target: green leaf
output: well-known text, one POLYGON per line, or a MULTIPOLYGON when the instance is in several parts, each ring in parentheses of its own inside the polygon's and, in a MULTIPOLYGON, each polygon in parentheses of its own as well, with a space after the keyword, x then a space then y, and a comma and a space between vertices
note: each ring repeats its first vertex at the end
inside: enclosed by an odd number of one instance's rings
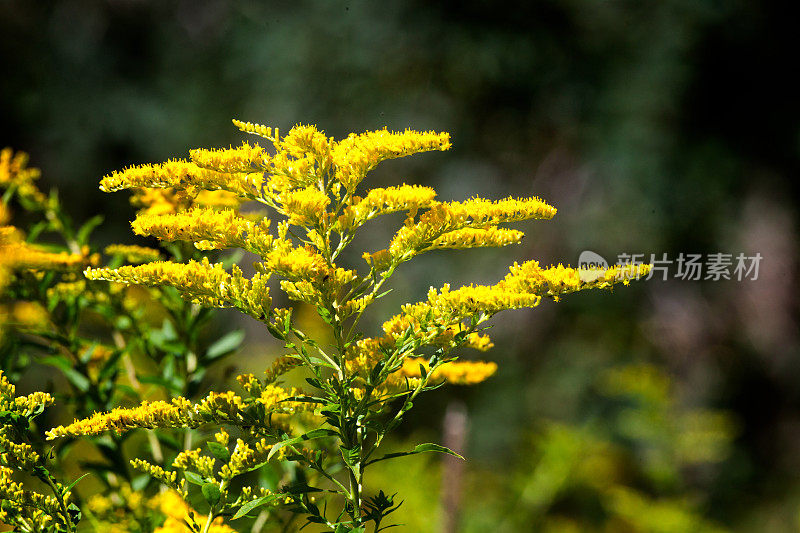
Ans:
POLYGON ((214 456, 221 461, 226 462, 229 460, 231 455, 229 449, 225 446, 217 442, 211 441, 207 443, 209 449, 214 456))
POLYGON ((209 482, 202 485, 202 493, 204 497, 209 504, 212 508, 216 506, 219 502, 221 497, 221 492, 219 488, 218 484, 209 482))
POLYGON ((62 357, 49 356, 41 359, 40 361, 45 364, 59 368, 67 380, 77 389, 82 392, 86 392, 90 386, 90 382, 88 378, 73 368, 69 362, 62 357))
POLYGON ((149 483, 152 478, 146 474, 141 475, 133 478, 131 482, 131 488, 135 491, 141 491, 145 489, 149 483))
POLYGON ((231 519, 235 520, 243 517, 255 509, 264 505, 265 505, 275 499, 275 495, 271 495, 265 496, 249 502, 245 504, 235 513, 231 519))
POLYGON ((261 481, 264 486, 271 491, 275 492, 278 487, 280 480, 280 476, 271 465, 267 465, 259 471, 261 481))
MULTIPOLYGON (((286 485, 282 488, 283 492, 295 495, 318 492, 323 492, 323 490, 319 488, 308 485, 305 481, 297 481, 296 482, 290 483, 286 485)), ((308 507, 309 505, 307 502, 306 504, 308 507)))
POLYGON ((414 449, 414 453, 435 452, 448 454, 458 458, 464 460, 464 457, 448 448, 438 444, 432 443, 424 443, 417 445, 414 449))
POLYGON ((117 369, 117 364, 123 353, 121 350, 114 350, 109 358, 105 362, 101 370, 98 375, 98 382, 102 382, 107 380, 112 377, 117 369))
POLYGON ((444 453, 458 458, 464 460, 464 457, 446 447, 432 443, 424 443, 416 446, 413 450, 405 452, 399 452, 387 454, 377 459, 368 462, 367 465, 369 465, 384 460, 388 459, 413 455, 421 453, 430 452, 444 453))
POLYGON ((76 241, 81 245, 87 244, 89 236, 94 229, 100 225, 104 221, 104 217, 101 215, 96 215, 83 224, 77 233, 76 237, 76 241))
POLYGON ((298 402, 315 403, 325 405, 329 405, 328 400, 322 398, 307 396, 294 396, 285 398, 280 402, 298 402))
POLYGON ((377 295, 376 298, 377 299, 381 298, 393 291, 393 289, 389 289, 377 295))
POLYGON ((245 332, 242 330, 235 330, 228 333, 214 343, 206 350, 205 359, 208 361, 212 361, 224 356, 230 354, 239 348, 245 337, 245 332))
POLYGON ((333 324, 333 316, 331 312, 324 307, 320 306, 316 308, 320 317, 328 324, 333 324))
POLYGON ((26 242, 31 243, 35 241, 41 233, 47 229, 49 225, 49 221, 41 221, 34 224, 27 233, 26 242))
POLYGON ((338 524, 335 529, 335 533, 364 533, 366 530, 364 526, 353 528, 344 524, 338 524))
POLYGON ((272 446, 266 460, 268 461, 281 449, 286 446, 309 440, 338 435, 338 433, 329 429, 324 429, 316 429, 294 438, 289 439, 279 442, 272 446))
POLYGON ((78 506, 71 502, 67 507, 67 512, 70 516, 70 520, 74 523, 78 523, 81 519, 82 515, 82 512, 78 506))
POLYGON ((203 477, 198 474, 194 472, 188 471, 184 471, 184 475, 187 481, 195 485, 204 486, 206 483, 203 477))
POLYGON ((361 447, 357 444, 349 449, 348 449, 343 446, 339 446, 342 453, 342 456, 345 461, 347 465, 353 468, 357 467, 359 462, 360 458, 361 447))
POLYGON ((62 494, 66 494, 68 492, 79 482, 84 478, 90 474, 87 472, 75 480, 71 483, 63 490, 62 494))
POLYGON ((138 382, 146 384, 152 384, 161 386, 175 393, 179 394, 182 390, 180 384, 174 380, 165 379, 161 377, 157 376, 137 376, 138 382))

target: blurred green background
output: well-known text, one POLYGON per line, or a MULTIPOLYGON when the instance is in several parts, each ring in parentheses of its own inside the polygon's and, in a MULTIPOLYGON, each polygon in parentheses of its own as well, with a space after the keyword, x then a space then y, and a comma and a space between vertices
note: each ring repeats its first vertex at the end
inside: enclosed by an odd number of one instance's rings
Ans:
MULTIPOLYGON (((441 199, 540 195, 560 209, 556 220, 520 226, 529 234, 521 248, 435 254, 405 268, 397 277, 394 305, 421 297, 430 285, 496 281, 514 259, 576 264, 581 250, 593 250, 614 263, 618 254, 728 254, 763 255, 758 280, 689 281, 676 278, 673 262, 667 280, 655 279, 610 293, 580 294, 530 310, 499 315, 492 333, 496 347, 486 355, 501 365, 494 379, 473 389, 440 389, 422 402, 398 439, 443 439, 469 457, 464 466, 434 458, 404 459, 376 474, 373 483, 407 500, 397 515, 407 531, 797 531, 800 526, 800 365, 797 294, 797 179, 800 166, 800 101, 798 97, 796 15, 777 2, 666 0, 659 2, 553 0, 529 2, 298 2, 2 0, 0 4, 1 108, 0 145, 30 152, 33 165, 43 168, 43 183, 57 186, 78 220, 99 212, 108 216, 99 234, 102 242, 134 242, 127 225, 133 214, 125 194, 105 195, 96 189, 100 176, 127 165, 186 155, 189 148, 238 144, 243 137, 229 124, 232 117, 288 129, 296 123, 313 123, 335 137, 380 127, 451 131, 454 149, 383 164, 370 179, 375 185, 404 182, 434 185, 441 199)), ((395 228, 378 226, 366 246, 376 250, 395 228)), ((266 337, 254 329, 253 344, 266 337)))

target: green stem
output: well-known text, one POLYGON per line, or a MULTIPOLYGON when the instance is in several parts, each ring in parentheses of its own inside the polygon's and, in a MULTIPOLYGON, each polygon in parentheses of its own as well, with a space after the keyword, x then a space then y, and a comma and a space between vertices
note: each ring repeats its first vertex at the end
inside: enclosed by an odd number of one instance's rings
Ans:
MULTIPOLYGON (((383 284, 390 278, 395 269, 395 265, 393 265, 381 275, 381 280, 374 284, 372 291, 370 292, 370 296, 375 296, 378 292, 383 284)), ((352 338, 356 327, 366 309, 365 305, 357 314, 354 318, 346 337, 348 343, 352 338)))
MULTIPOLYGON (((209 533, 212 522, 216 516, 216 508, 219 503, 218 501, 217 505, 211 506, 208 514, 206 522, 203 528, 202 533, 209 533)), ((225 491, 228 485, 228 480, 223 480, 220 482, 219 489, 221 494, 225 491)))
POLYGON ((65 523, 69 531, 75 531, 75 527, 72 522, 70 517, 65 503, 63 498, 64 496, 61 491, 56 485, 49 474, 44 476, 46 482, 52 490, 59 504, 61 512, 64 517, 65 523))

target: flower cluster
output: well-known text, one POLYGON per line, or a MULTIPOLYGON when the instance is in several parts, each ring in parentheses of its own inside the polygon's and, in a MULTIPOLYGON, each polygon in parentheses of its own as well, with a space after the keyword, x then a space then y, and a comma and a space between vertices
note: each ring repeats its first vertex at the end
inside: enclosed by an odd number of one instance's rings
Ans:
MULTIPOLYGON (((137 457, 130 465, 169 489, 161 500, 174 501, 157 531, 232 531, 222 517, 238 520, 262 507, 304 514, 308 521, 335 531, 364 531, 371 520, 376 530, 393 508, 380 498, 364 499, 364 473, 373 462, 425 451, 456 453, 434 444, 380 457, 376 453, 386 435, 399 424, 417 396, 443 384, 474 385, 487 379, 497 371, 496 363, 470 360, 463 350, 487 351, 492 345, 483 324, 500 311, 538 306, 545 299, 559 300, 565 294, 588 289, 608 289, 647 274, 648 264, 589 271, 560 265, 542 268, 535 260, 512 265, 504 279, 492 285, 431 288, 425 301, 405 304, 382 324, 382 333, 370 338, 357 330, 363 314, 387 293, 385 285, 402 264, 427 251, 508 246, 522 242, 524 231, 508 224, 553 218, 557 209, 537 197, 440 201, 431 187, 415 184, 370 188, 365 182, 368 172, 385 160, 451 147, 449 133, 377 130, 335 140, 313 126, 297 125, 284 135, 270 127, 234 121, 239 130, 266 139, 267 143, 247 142, 232 148, 191 150, 190 158, 130 167, 102 178, 102 191, 129 189, 139 210, 131 225, 135 234, 161 240, 168 255, 143 247, 115 245, 104 250, 113 261, 99 268, 88 251, 59 256, 65 267, 85 266, 86 283, 108 281, 110 294, 120 286, 170 287, 164 298, 192 304, 167 306, 169 313, 193 322, 201 307, 234 307, 259 321, 287 350, 260 378, 248 373, 237 378, 245 394, 210 391, 202 397, 176 393, 172 400, 142 401, 137 407, 109 407, 46 432, 48 439, 124 433, 136 429, 157 429, 147 437, 157 445, 165 432, 184 429, 191 436, 214 427, 213 439, 206 433, 205 447, 191 446, 189 438, 169 460, 153 446, 153 462, 137 457), (366 223, 389 213, 401 213, 391 239, 362 254, 367 266, 354 267, 342 256, 366 223), (303 472, 284 493, 234 484, 234 479, 274 461, 294 462, 303 472), (297 311, 314 310, 330 332, 323 343, 299 327, 297 311), (239 249, 255 255, 253 273, 220 259, 224 249, 239 249), (323 491, 339 494, 340 512, 322 510, 308 494, 323 491), (199 486, 208 508, 207 517, 195 519, 189 486, 199 486), (302 391, 282 384, 283 376, 296 369, 312 388, 302 391), (271 291, 279 286, 295 307, 274 309, 271 291), (250 209, 252 203, 261 204, 267 213, 250 209)), ((186 373, 195 370, 197 353, 187 348, 176 356, 170 345, 181 337, 165 325, 154 343, 172 352, 166 362, 182 356, 186 373)), ((28 257, 10 262, 8 270, 37 263, 35 254, 12 229, 3 230, 9 252, 18 247, 28 257)), ((81 291, 78 280, 66 280, 48 289, 66 301, 81 291)), ((99 361, 111 361, 121 352, 100 346, 99 361)), ((174 388, 175 373, 169 370, 160 381, 174 388)), ((42 257, 39 262, 53 268, 56 257, 42 257)), ((27 184, 17 163, 14 180, 27 184)), ((88 369, 93 359, 89 352, 81 359, 88 369)), ((11 442, 5 448, 25 454, 11 442)), ((183 337, 196 338, 197 329, 183 337)), ((129 311, 123 300, 118 308, 129 311)))
POLYGON ((231 391, 220 393, 212 391, 199 402, 193 403, 181 396, 168 401, 142 402, 140 406, 129 408, 117 408, 105 413, 96 413, 90 418, 75 421, 67 426, 58 426, 46 432, 48 440, 70 436, 96 435, 108 432, 122 433, 137 428, 194 428, 206 423, 227 424, 237 426, 251 426, 255 422, 253 411, 258 410, 263 413, 291 415, 305 411, 306 404, 283 401, 297 395, 298 391, 271 384, 254 391, 250 390, 252 398, 243 398, 231 391))

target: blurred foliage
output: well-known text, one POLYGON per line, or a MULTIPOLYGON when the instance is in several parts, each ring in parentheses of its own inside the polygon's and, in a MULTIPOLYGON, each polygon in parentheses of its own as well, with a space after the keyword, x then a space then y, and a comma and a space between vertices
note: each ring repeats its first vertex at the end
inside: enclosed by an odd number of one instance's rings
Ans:
MULTIPOLYGON (((611 367, 598 375, 594 388, 598 398, 609 401, 609 411, 602 416, 587 416, 581 423, 569 424, 553 421, 540 422, 536 431, 527 433, 514 463, 498 470, 475 469, 463 488, 467 495, 462 520, 464 532, 491 530, 499 532, 532 531, 562 532, 581 531, 613 531, 678 533, 688 531, 722 532, 725 528, 705 518, 709 504, 708 495, 697 483, 698 473, 724 463, 731 454, 738 427, 729 413, 686 406, 668 376, 653 365, 637 364, 611 367)), ((424 521, 417 518, 418 503, 429 493, 419 481, 435 476, 431 461, 416 460, 402 471, 382 469, 386 479, 407 479, 397 489, 415 503, 399 510, 397 519, 413 531, 440 531, 430 520, 440 516, 442 509, 430 509, 424 521)))

